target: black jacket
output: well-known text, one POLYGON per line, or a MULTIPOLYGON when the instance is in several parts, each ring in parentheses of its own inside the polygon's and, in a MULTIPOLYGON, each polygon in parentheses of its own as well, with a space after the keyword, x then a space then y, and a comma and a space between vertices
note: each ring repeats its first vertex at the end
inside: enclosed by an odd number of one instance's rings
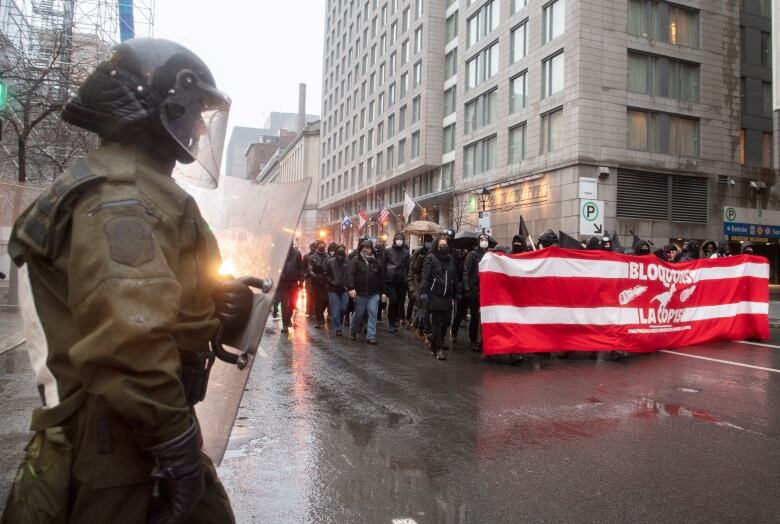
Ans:
POLYGON ((337 257, 333 257, 328 262, 326 269, 326 273, 328 285, 328 291, 336 293, 342 293, 347 291, 349 267, 350 262, 346 258, 340 263, 337 257))
POLYGON ((467 294, 473 293, 478 298, 480 290, 479 271, 479 264, 487 251, 478 247, 468 253, 465 260, 462 281, 464 293, 467 294))
POLYGON ((428 294, 428 311, 440 311, 449 309, 452 305, 452 298, 459 294, 459 281, 456 263, 450 255, 443 255, 435 251, 426 256, 423 266, 420 294, 428 294))
POLYGON ((308 263, 307 274, 310 281, 316 285, 325 285, 327 282, 327 277, 325 273, 328 263, 328 257, 326 253, 317 252, 310 255, 308 259, 308 263))
POLYGON ((303 266, 301 254, 296 248, 291 247, 286 259, 281 273, 280 280, 282 282, 290 283, 300 281, 303 277, 303 266))
POLYGON ((357 255, 349 262, 348 281, 348 286, 349 290, 355 290, 358 295, 364 296, 368 296, 380 294, 385 294, 385 281, 383 268, 375 258, 366 259, 361 255, 357 255))
POLYGON ((411 261, 411 266, 407 275, 407 289, 411 300, 417 302, 419 298, 420 282, 421 282, 423 263, 429 251, 423 247, 416 251, 411 261))
POLYGON ((407 275, 410 267, 410 255, 409 250, 404 246, 400 247, 394 246, 386 249, 384 258, 385 270, 385 277, 387 282, 395 284, 401 284, 407 275))

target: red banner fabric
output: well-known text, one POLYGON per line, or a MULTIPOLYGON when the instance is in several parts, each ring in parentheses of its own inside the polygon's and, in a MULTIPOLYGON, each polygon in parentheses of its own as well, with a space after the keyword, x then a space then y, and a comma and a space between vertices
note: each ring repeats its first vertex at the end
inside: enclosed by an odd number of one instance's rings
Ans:
POLYGON ((480 264, 480 297, 484 355, 571 350, 580 351, 622 350, 632 352, 647 352, 720 340, 768 339, 769 266, 765 258, 747 255, 670 264, 652 256, 632 256, 603 251, 571 250, 555 247, 517 255, 487 253, 480 264))

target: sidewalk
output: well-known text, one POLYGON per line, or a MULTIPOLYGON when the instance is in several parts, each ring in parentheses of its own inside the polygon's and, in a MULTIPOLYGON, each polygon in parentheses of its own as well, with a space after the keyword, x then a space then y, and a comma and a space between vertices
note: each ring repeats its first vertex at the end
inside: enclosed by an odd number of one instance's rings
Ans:
POLYGON ((12 310, 4 307, 0 309, 0 353, 4 352, 20 344, 24 340, 23 331, 23 323, 21 315, 18 309, 12 310))

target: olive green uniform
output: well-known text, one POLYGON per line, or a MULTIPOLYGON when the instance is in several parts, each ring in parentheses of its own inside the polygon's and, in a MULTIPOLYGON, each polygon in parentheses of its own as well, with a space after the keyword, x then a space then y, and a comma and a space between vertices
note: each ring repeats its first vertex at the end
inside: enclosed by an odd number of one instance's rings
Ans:
MULTIPOLYGON (((142 449, 168 441, 186 431, 194 414, 182 383, 182 362, 189 356, 208 351, 208 343, 218 326, 211 293, 221 260, 216 242, 192 198, 169 177, 171 169, 141 152, 138 147, 113 144, 102 146, 60 177, 16 222, 9 250, 17 263, 25 263, 20 270, 20 293, 30 355, 44 404, 33 413, 32 429, 38 432, 27 451, 2 522, 25 522, 34 511, 67 514, 56 522, 145 522, 151 506, 153 458, 142 449)), ((211 461, 203 454, 207 490, 187 522, 230 522, 234 520, 226 493, 219 482, 211 461)))

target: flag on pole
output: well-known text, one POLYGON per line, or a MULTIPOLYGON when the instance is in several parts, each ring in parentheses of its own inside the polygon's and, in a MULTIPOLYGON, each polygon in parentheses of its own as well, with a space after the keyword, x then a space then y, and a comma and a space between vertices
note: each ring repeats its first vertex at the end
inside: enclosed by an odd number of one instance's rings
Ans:
POLYGON ((346 212, 344 212, 344 217, 341 224, 341 230, 343 231, 352 226, 352 221, 350 217, 348 216, 346 212))
POLYGON ((362 206, 361 207, 358 213, 359 227, 361 229, 369 222, 370 218, 368 214, 362 206))
POLYGON ((408 222, 411 214, 417 204, 409 195, 404 189, 405 198, 404 199, 404 207, 403 212, 405 221, 408 222))
POLYGON ((390 216, 389 210, 385 207, 383 202, 380 201, 379 219, 379 223, 383 225, 387 223, 389 220, 389 214, 390 216))

